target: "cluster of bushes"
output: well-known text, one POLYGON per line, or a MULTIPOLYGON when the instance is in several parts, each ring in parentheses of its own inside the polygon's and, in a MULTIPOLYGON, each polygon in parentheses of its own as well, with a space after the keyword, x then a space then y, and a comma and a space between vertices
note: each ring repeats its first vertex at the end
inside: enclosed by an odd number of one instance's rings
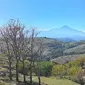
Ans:
MULTIPOLYGON (((65 64, 57 64, 53 62, 45 61, 43 61, 39 62, 40 74, 42 76, 47 76, 45 77, 52 76, 56 76, 57 77, 58 76, 63 77, 67 76, 70 77, 74 77, 78 75, 78 72, 79 74, 82 70, 83 68, 84 70, 84 66, 85 58, 80 58, 74 61, 71 61, 65 64)), ((29 65, 28 62, 25 61, 26 68, 24 69, 28 69, 27 71, 29 71, 29 70, 29 66, 27 65, 29 65)), ((21 69, 22 71, 22 64, 20 61, 19 66, 19 71, 21 69)), ((34 70, 38 69, 36 68, 36 66, 34 70)), ((38 72, 34 71, 36 75, 36 73, 38 72)))
MULTIPOLYGON (((55 64, 52 69, 52 75, 58 77, 63 78, 67 78, 74 81, 79 82, 77 83, 84 83, 84 78, 83 78, 85 74, 85 70, 84 66, 85 68, 84 62, 85 64, 85 58, 83 57, 81 58, 76 59, 78 60, 68 62, 68 63, 61 65, 59 65, 55 64)), ((82 85, 83 85, 84 84, 82 84, 82 85)))
MULTIPOLYGON (((79 83, 83 82, 82 78, 83 78, 85 71, 84 70, 84 66, 85 58, 80 58, 74 61, 71 61, 65 64, 59 65, 61 64, 56 64, 55 62, 43 61, 39 62, 40 75, 43 76, 47 77, 52 76, 54 76, 58 78, 65 78, 75 81, 79 83)), ((26 74, 29 73, 29 68, 28 64, 29 66, 28 62, 26 62, 24 63, 28 66, 25 67, 26 71, 26 74)), ((22 74, 23 72, 22 64, 20 61, 19 66, 19 70, 22 74), (21 68, 21 72, 20 70, 21 68)), ((37 67, 35 67, 34 70, 34 74, 37 75, 37 67)))
POLYGON ((80 72, 81 71, 81 67, 78 66, 73 63, 75 62, 69 62, 69 63, 62 65, 54 65, 52 71, 52 75, 55 76, 61 76, 59 77, 68 76, 74 76, 80 72))
MULTIPOLYGON (((42 62, 39 62, 39 69, 40 69, 40 74, 41 76, 45 76, 45 77, 51 76, 51 72, 53 67, 53 63, 48 61, 42 61, 42 62)), ((24 74, 25 73, 27 75, 29 73, 29 70, 30 70, 29 63, 28 61, 25 61, 25 72, 23 72, 23 65, 22 62, 19 62, 19 64, 18 64, 18 71, 19 71, 19 73, 24 74)), ((37 72, 37 68, 35 64, 35 67, 33 67, 33 72, 34 72, 34 75, 37 75, 39 73, 37 72)), ((36 63, 35 63, 36 64, 36 63)))
POLYGON ((52 62, 48 62, 44 61, 42 62, 40 62, 40 74, 41 76, 45 76, 46 77, 51 76, 51 73, 53 65, 52 62))

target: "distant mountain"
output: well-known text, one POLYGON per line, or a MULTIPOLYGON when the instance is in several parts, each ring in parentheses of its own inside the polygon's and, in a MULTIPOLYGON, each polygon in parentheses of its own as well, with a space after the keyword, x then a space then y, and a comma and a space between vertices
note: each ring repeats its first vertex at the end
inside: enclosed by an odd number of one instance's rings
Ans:
POLYGON ((58 38, 56 39, 64 42, 74 42, 76 41, 71 38, 58 38))
POLYGON ((55 38, 64 39, 62 40, 67 39, 67 41, 70 40, 85 40, 85 33, 77 30, 75 29, 73 29, 66 25, 63 25, 65 26, 59 28, 48 30, 50 31, 44 31, 39 34, 40 37, 44 37, 55 38))

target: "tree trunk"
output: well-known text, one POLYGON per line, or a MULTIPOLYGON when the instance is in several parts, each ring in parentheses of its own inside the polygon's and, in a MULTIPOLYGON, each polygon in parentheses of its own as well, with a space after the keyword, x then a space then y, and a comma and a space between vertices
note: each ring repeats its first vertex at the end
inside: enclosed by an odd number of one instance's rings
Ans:
POLYGON ((32 85, 32 65, 30 63, 30 85, 32 85))
POLYGON ((40 74, 40 70, 39 61, 37 61, 38 73, 37 72, 38 76, 38 81, 39 85, 41 85, 41 81, 40 74))
POLYGON ((24 84, 26 81, 26 75, 25 74, 23 75, 24 79, 24 84))
POLYGON ((41 85, 41 80, 39 75, 38 77, 39 85, 41 85))
POLYGON ((24 58, 23 60, 23 72, 24 84, 26 82, 26 78, 25 71, 25 67, 24 58))
POLYGON ((17 59, 16 66, 16 81, 19 81, 18 69, 18 61, 17 59))
POLYGON ((32 69, 30 72, 30 85, 32 85, 32 69))
POLYGON ((9 58, 9 77, 11 81, 12 79, 12 71, 11 62, 9 58))
POLYGON ((12 63, 12 61, 11 63, 12 58, 10 54, 9 46, 8 42, 6 42, 7 46, 8 58, 9 63, 8 61, 9 67, 9 77, 11 81, 12 79, 12 65, 11 67, 12 63))

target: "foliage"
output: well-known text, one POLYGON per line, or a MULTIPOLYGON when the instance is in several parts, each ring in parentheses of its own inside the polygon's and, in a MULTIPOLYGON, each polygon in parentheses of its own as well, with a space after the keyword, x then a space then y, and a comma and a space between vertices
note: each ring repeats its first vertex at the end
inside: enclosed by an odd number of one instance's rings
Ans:
POLYGON ((42 61, 43 62, 39 62, 40 72, 41 77, 42 76, 46 76, 46 77, 51 75, 52 68, 53 66, 52 62, 42 61))
POLYGON ((77 75, 82 72, 82 63, 84 66, 85 58, 80 58, 74 61, 71 61, 65 64, 59 65, 57 65, 57 64, 53 66, 52 71, 52 75, 54 76, 58 76, 63 77, 67 76, 71 79, 74 80, 72 79, 76 79, 77 75))
POLYGON ((26 59, 24 62, 25 64, 25 68, 23 70, 23 62, 21 61, 19 61, 18 66, 18 71, 21 73, 26 75, 27 73, 28 75, 29 69, 29 63, 26 59))
POLYGON ((64 73, 65 69, 64 65, 54 65, 52 71, 52 75, 57 76, 58 75, 62 75, 64 73))
POLYGON ((68 75, 74 76, 78 74, 80 71, 81 73, 81 67, 71 66, 73 67, 69 68, 68 73, 68 75))

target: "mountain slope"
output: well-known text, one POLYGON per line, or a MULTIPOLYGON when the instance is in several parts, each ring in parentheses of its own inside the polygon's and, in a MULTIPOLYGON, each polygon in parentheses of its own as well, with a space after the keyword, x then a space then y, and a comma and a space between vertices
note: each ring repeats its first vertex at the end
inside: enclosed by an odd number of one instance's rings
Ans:
POLYGON ((80 45, 76 47, 68 49, 63 52, 65 55, 76 54, 81 54, 85 53, 85 44, 81 45, 80 45))
POLYGON ((85 55, 85 54, 76 54, 78 55, 73 55, 61 56, 57 58, 50 60, 59 64, 64 64, 68 62, 69 61, 73 61, 77 59, 77 58, 84 57, 85 55))
POLYGON ((75 29, 70 28, 70 27, 66 25, 64 26, 59 28, 48 30, 50 31, 44 31, 39 34, 40 37, 44 37, 55 38, 69 38, 75 40, 81 40, 85 39, 85 33, 82 32, 75 29))
POLYGON ((62 56, 74 55, 79 54, 77 55, 82 54, 84 54, 85 52, 85 41, 80 41, 74 42, 76 41, 72 42, 63 42, 55 39, 49 38, 37 38, 38 40, 42 40, 43 41, 44 49, 45 53, 44 51, 44 55, 43 59, 47 59, 48 60, 56 58, 62 56))
POLYGON ((58 40, 51 38, 37 38, 38 40, 42 40, 44 42, 42 42, 44 46, 44 55, 43 59, 45 59, 49 60, 50 58, 54 58, 60 56, 62 56, 63 50, 64 50, 62 45, 65 43, 58 40))

